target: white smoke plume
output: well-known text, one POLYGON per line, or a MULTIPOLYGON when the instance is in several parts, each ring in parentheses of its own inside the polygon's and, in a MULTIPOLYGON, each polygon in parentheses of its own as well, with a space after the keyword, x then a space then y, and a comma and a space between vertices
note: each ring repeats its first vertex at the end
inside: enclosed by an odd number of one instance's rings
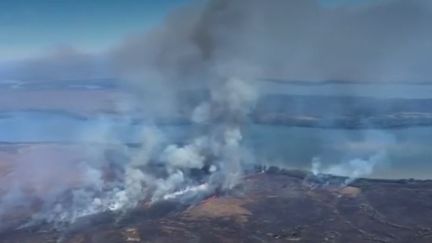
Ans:
POLYGON ((356 179, 364 177, 370 176, 376 167, 381 163, 385 163, 386 159, 386 152, 382 151, 365 159, 357 158, 344 162, 338 164, 334 164, 326 168, 322 168, 322 163, 318 157, 315 157, 312 162, 312 167, 311 171, 315 176, 319 176, 321 174, 327 174, 332 175, 343 176, 347 177, 343 185, 347 185, 351 183, 356 179))
POLYGON ((321 161, 320 157, 313 157, 311 165, 311 171, 314 176, 327 175, 334 175, 347 177, 344 183, 344 185, 350 184, 357 179, 373 176, 373 173, 379 168, 385 168, 388 164, 390 160, 388 156, 390 150, 397 144, 394 135, 382 131, 378 131, 373 130, 365 132, 363 140, 355 143, 348 144, 347 149, 347 155, 345 159, 339 163, 331 163, 330 165, 326 165, 321 161))
POLYGON ((82 165, 77 173, 82 174, 83 180, 73 186, 66 186, 56 191, 52 197, 46 199, 33 216, 33 220, 23 226, 46 222, 59 226, 73 222, 85 216, 106 211, 121 212, 132 208, 144 202, 151 203, 169 199, 190 198, 210 193, 214 190, 231 188, 235 186, 241 178, 243 171, 242 166, 248 153, 242 145, 242 126, 248 120, 247 115, 257 99, 257 94, 249 78, 254 70, 246 61, 235 60, 235 56, 226 51, 225 41, 230 39, 222 29, 229 29, 229 23, 224 20, 226 10, 230 16, 231 7, 222 2, 212 1, 208 5, 188 8, 174 13, 164 24, 148 34, 126 42, 112 52, 113 61, 118 73, 134 90, 136 97, 130 102, 139 107, 144 116, 151 119, 161 114, 175 114, 181 112, 182 107, 177 106, 176 100, 186 88, 202 89, 208 91, 208 97, 189 112, 190 120, 196 123, 197 131, 180 144, 171 144, 163 141, 157 128, 143 127, 143 135, 137 146, 131 147, 125 145, 115 128, 101 120, 101 126, 85 135, 84 141, 92 141, 83 151, 88 155, 81 161, 82 165))

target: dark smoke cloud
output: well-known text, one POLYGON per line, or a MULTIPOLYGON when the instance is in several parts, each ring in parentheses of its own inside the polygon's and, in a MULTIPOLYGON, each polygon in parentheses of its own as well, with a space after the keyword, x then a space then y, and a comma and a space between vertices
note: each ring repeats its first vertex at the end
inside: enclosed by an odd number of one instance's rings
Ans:
POLYGON ((432 18, 432 7, 429 1, 423 0, 406 1, 402 0, 378 1, 374 4, 357 6, 347 4, 332 8, 323 6, 319 1, 309 0, 274 0, 270 1, 256 0, 218 0, 209 2, 206 6, 194 7, 180 11, 169 17, 163 25, 147 35, 134 37, 126 41, 117 52, 116 59, 125 72, 147 71, 146 67, 155 72, 151 75, 173 77, 183 85, 185 77, 198 79, 203 72, 218 70, 235 74, 247 70, 257 76, 296 80, 310 80, 314 81, 327 80, 405 82, 420 82, 429 81, 432 74, 429 64, 432 57, 432 35, 429 29, 432 18), (242 67, 237 67, 240 62, 242 67))

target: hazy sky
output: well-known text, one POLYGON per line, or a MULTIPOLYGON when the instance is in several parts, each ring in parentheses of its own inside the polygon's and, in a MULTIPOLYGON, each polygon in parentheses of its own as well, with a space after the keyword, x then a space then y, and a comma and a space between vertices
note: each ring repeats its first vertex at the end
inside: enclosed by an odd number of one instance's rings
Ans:
MULTIPOLYGON (((71 46, 85 51, 96 52, 104 49, 117 43, 127 35, 145 31, 160 22, 169 11, 192 0, 0 0, 0 62, 37 56, 42 54, 52 47, 71 46)), ((370 0, 321 0, 324 5, 331 6, 355 2, 359 3, 370 2, 370 0)), ((203 2, 206 0, 198 0, 195 2, 203 2)))
MULTIPOLYGON (((432 75, 430 64, 432 56, 432 35, 429 30, 432 19, 432 1, 426 0, 117 0, 0 0, 0 80, 43 80, 84 79, 102 77, 116 77, 122 72, 132 76, 145 71, 146 75, 158 73, 162 75, 192 75, 194 80, 204 67, 232 70, 232 77, 246 70, 249 76, 302 81, 334 80, 380 82, 406 82, 419 83, 430 82, 432 75), (215 55, 211 62, 207 60, 210 53, 215 55), (178 9, 184 5, 190 6, 178 9)), ((187 77, 175 77, 176 80, 183 80, 187 77)))
POLYGON ((105 48, 117 42, 127 34, 145 31, 159 21, 172 9, 190 0, 1 0, 0 5, 0 61, 30 57, 41 53, 54 46, 60 46, 64 45, 91 51, 97 51, 105 48))

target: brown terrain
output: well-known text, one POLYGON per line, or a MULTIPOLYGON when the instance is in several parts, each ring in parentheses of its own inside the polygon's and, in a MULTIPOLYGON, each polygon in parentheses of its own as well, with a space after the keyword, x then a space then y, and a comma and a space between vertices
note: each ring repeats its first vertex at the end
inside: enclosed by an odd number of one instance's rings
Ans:
POLYGON ((48 226, 42 226, 4 232, 0 234, 0 242, 17 243, 34 243, 63 242, 74 243, 97 242, 105 243, 130 242, 283 242, 374 242, 382 243, 389 242, 432 242, 432 181, 400 180, 376 180, 360 179, 349 186, 340 186, 343 178, 328 176, 316 178, 307 173, 294 171, 282 171, 273 168, 263 173, 257 173, 246 177, 240 185, 231 191, 213 196, 192 205, 171 201, 161 202, 150 207, 142 206, 119 218, 109 213, 88 217, 61 231, 50 230, 48 226))
POLYGON ((19 90, 15 91, 7 90, 2 90, 0 93, 0 112, 5 111, 28 110, 43 110, 66 111, 75 114, 85 116, 90 116, 101 112, 112 113, 117 101, 125 94, 119 92, 100 90, 86 90, 80 91, 76 90, 72 91, 68 90, 40 90, 36 91, 32 90, 19 90))

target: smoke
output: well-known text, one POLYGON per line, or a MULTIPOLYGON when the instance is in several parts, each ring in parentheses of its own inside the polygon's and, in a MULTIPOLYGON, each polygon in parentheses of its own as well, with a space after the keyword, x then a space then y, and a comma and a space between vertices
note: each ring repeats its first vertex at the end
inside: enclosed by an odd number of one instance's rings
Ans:
MULTIPOLYGON (((360 1, 357 5, 348 0, 343 4, 331 4, 338 1, 298 0, 271 0, 271 2, 260 0, 214 0, 202 2, 195 2, 170 14, 162 25, 158 26, 148 33, 131 37, 107 54, 109 61, 103 64, 105 75, 116 75, 127 78, 141 88, 144 77, 148 81, 147 87, 164 88, 195 87, 211 70, 243 75, 247 73, 254 78, 273 78, 310 81, 333 80, 379 82, 428 82, 431 75, 429 64, 432 53, 430 46, 432 35, 429 30, 429 24, 432 19, 432 4, 426 0, 392 0, 360 1)), ((96 76, 97 58, 70 48, 64 48, 46 57, 28 61, 16 68, 15 78, 24 77, 32 79, 39 78, 47 78, 51 79, 66 76, 70 78, 96 76)), ((147 90, 147 95, 153 94, 147 90)))
POLYGON ((109 65, 103 56, 100 56, 85 52, 76 48, 67 46, 61 46, 57 47, 53 47, 45 56, 18 61, 11 63, 7 69, 0 73, 0 80, 38 81, 46 82, 47 81, 70 80, 86 80, 111 77, 113 75, 109 70, 109 65))
POLYGON ((100 171, 90 168, 84 160, 86 156, 80 146, 48 145, 34 145, 21 148, 18 146, 16 154, 11 158, 9 165, 10 169, 8 173, 1 175, 1 181, 0 192, 2 196, 0 200, 0 216, 1 220, 0 229, 1 229, 19 224, 27 214, 35 210, 37 211, 44 207, 52 206, 59 197, 67 191, 75 188, 96 187, 100 184, 100 171), (17 212, 22 212, 22 214, 17 215, 17 212))
MULTIPOLYGON (((207 90, 208 96, 187 114, 196 123, 197 131, 180 144, 163 141, 157 128, 142 124, 143 135, 136 146, 126 146, 113 127, 101 120, 101 124, 84 136, 83 141, 93 141, 83 151, 87 155, 80 161, 81 165, 77 173, 82 177, 76 185, 54 186, 55 190, 53 196, 43 195, 38 196, 43 202, 26 226, 47 222, 59 227, 72 223, 85 216, 106 211, 122 212, 146 202, 151 203, 165 200, 201 197, 216 190, 233 188, 241 179, 248 152, 242 145, 242 127, 257 98, 257 94, 250 79, 252 70, 246 61, 232 60, 236 56, 226 51, 226 40, 228 36, 223 29, 230 30, 229 21, 225 20, 226 11, 230 12, 231 7, 225 3, 212 2, 205 6, 194 6, 174 13, 167 21, 152 32, 132 40, 127 40, 117 48, 113 49, 111 56, 117 72, 136 95, 130 102, 139 107, 146 117, 150 118, 165 114, 176 114, 184 109, 177 104, 177 98, 188 88, 207 90)), ((10 186, 7 194, 11 195, 16 191, 10 186)), ((45 177, 55 178, 52 174, 45 177)), ((18 176, 10 181, 19 180, 18 176)), ((25 195, 19 200, 26 200, 25 195)))
POLYGON ((199 154, 199 152, 195 144, 189 144, 184 147, 179 147, 176 145, 172 145, 168 146, 164 152, 162 160, 173 167, 196 168, 201 169, 204 165, 205 157, 199 154))
POLYGON ((328 174, 333 175, 344 176, 348 178, 344 181, 344 185, 347 185, 353 182, 355 179, 371 175, 374 170, 380 163, 384 163, 386 160, 386 153, 382 151, 365 159, 360 158, 356 158, 349 161, 329 166, 328 168, 322 169, 322 163, 318 157, 314 158, 312 162, 312 172, 315 176, 319 176, 321 174, 328 174))
POLYGON ((326 5, 326 1, 304 0, 272 0, 271 3, 261 0, 241 1, 218 0, 210 2, 205 6, 195 6, 176 13, 166 20, 166 24, 145 36, 137 36, 126 41, 115 59, 123 64, 126 72, 132 70, 135 75, 135 69, 145 67, 141 71, 150 78, 165 80, 165 77, 175 77, 175 86, 186 86, 185 78, 199 79, 207 74, 209 70, 227 72, 233 75, 247 72, 254 77, 277 78, 287 80, 299 80, 310 81, 333 80, 379 82, 427 82, 432 74, 429 67, 429 61, 432 56, 430 45, 432 36, 428 30, 432 17, 432 7, 429 1, 422 0, 406 1, 402 0, 380 1, 362 5, 344 4, 331 7, 326 5))
POLYGON ((312 158, 311 171, 313 175, 319 177, 323 175, 334 175, 347 177, 347 178, 342 185, 347 185, 359 178, 372 176, 375 171, 380 167, 385 168, 390 160, 388 156, 390 150, 396 145, 396 141, 393 135, 383 131, 376 131, 372 130, 366 132, 363 140, 352 144, 348 144, 345 159, 339 163, 331 163, 330 165, 324 166, 319 156, 312 158))

